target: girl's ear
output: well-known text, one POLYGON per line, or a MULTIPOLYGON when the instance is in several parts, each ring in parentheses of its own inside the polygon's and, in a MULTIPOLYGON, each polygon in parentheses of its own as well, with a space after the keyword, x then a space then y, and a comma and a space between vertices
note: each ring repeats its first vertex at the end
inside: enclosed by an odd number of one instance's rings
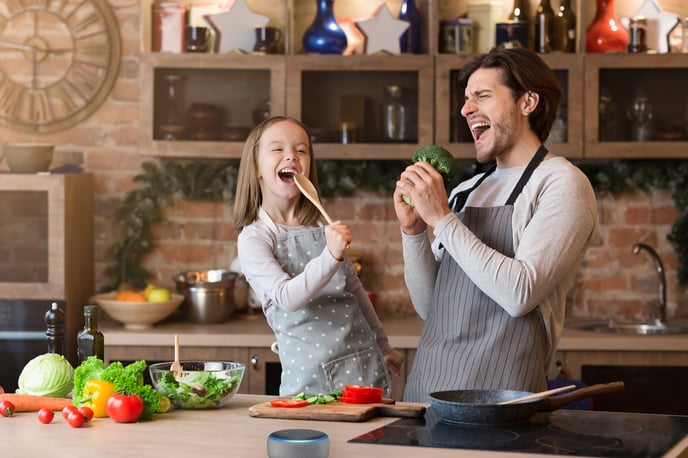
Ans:
POLYGON ((537 106, 539 102, 539 94, 531 91, 528 91, 521 97, 520 106, 523 115, 528 116, 534 111, 537 106))

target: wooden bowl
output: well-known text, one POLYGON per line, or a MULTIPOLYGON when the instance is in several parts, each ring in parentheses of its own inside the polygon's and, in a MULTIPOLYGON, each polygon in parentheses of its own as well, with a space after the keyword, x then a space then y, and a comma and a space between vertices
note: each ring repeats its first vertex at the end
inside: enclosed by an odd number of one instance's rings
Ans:
POLYGON ((115 320, 123 324, 125 328, 133 330, 138 330, 151 328, 154 324, 170 316, 181 304, 184 298, 182 295, 173 293, 171 301, 159 302, 133 302, 113 300, 117 292, 111 292, 93 296, 93 300, 111 317, 115 320))

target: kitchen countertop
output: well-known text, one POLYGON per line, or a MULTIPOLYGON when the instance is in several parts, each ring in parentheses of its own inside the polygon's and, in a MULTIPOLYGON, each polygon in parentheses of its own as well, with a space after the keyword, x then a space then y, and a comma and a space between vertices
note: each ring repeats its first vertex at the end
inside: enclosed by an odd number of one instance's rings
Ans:
MULTIPOLYGON (((230 347, 269 347, 275 339, 262 314, 237 316, 222 324, 203 325, 195 324, 175 317, 159 323, 149 329, 132 331, 124 328, 121 324, 105 319, 101 327, 107 346, 168 346, 173 340, 174 334, 178 334, 187 346, 230 347)), ((558 347, 558 351, 649 351, 688 352, 688 340, 685 335, 629 335, 607 334, 565 329, 558 347)), ((401 349, 417 347, 422 327, 422 320, 416 316, 407 318, 382 319, 383 325, 393 347, 401 349)))
MULTIPOLYGON (((232 456, 246 458, 266 456, 268 434, 281 429, 313 429, 325 432, 330 438, 330 457, 367 457, 394 456, 398 458, 415 457, 421 454, 426 457, 537 458, 544 455, 509 452, 497 452, 372 444, 348 443, 351 439, 396 420, 396 418, 375 418, 365 422, 341 422, 255 418, 248 416, 247 410, 251 405, 271 399, 267 396, 237 394, 224 408, 214 410, 192 411, 175 411, 157 416, 155 420, 141 423, 119 424, 109 419, 96 419, 88 426, 81 428, 70 428, 58 413, 52 423, 45 425, 38 422, 35 413, 17 413, 11 418, 0 418, 3 448, 18 456, 33 457, 91 457, 95 455, 125 457, 168 456, 232 456)), ((685 457, 688 450, 688 436, 669 451, 663 458, 685 457)))

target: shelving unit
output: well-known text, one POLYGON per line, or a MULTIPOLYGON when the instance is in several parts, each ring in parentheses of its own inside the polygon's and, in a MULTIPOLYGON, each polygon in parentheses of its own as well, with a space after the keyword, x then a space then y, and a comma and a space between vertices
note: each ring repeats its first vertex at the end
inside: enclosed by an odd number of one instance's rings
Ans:
MULTIPOLYGON (((319 158, 356 160, 363 159, 408 159, 418 146, 432 142, 445 146, 458 158, 474 158, 474 149, 463 120, 457 117, 463 96, 454 84, 458 71, 474 54, 437 54, 437 39, 440 20, 453 18, 466 13, 468 1, 415 0, 423 19, 422 54, 330 56, 301 54, 300 39, 315 14, 315 2, 311 0, 246 0, 253 11, 270 17, 270 24, 285 30, 285 55, 203 54, 150 54, 149 26, 143 26, 141 65, 141 154, 168 157, 240 158, 243 141, 168 141, 156 136, 155 126, 164 107, 158 81, 164 72, 177 72, 186 76, 189 83, 186 101, 211 99, 229 112, 229 125, 253 128, 252 111, 261 100, 269 99, 272 114, 284 113, 303 120, 316 131, 317 154, 319 158), (413 134, 407 143, 385 143, 380 140, 380 108, 385 86, 392 83, 407 88, 413 134), (348 97, 360 97, 365 105, 365 127, 358 126, 358 141, 350 144, 338 144, 337 125, 341 120, 342 99, 348 97)), ((544 54, 543 58, 558 76, 565 94, 562 117, 566 120, 566 142, 550 144, 552 151, 570 158, 635 158, 688 157, 688 114, 685 109, 687 101, 688 54, 647 54, 601 55, 577 53, 573 54, 544 54), (658 129, 671 126, 678 133, 682 125, 686 137, 673 140, 632 142, 624 139, 600 141, 600 90, 607 87, 619 94, 639 82, 646 83, 654 106, 658 129)), ((370 16, 377 5, 366 0, 336 0, 335 16, 357 19, 370 16)), ((578 43, 581 50, 585 28, 594 14, 594 5, 578 5, 578 43)), ((398 13, 402 0, 385 0, 392 14, 398 13)), ((144 24, 150 24, 150 0, 142 5, 144 24)), ((624 5, 620 15, 628 14, 638 6, 624 5)), ((531 0, 531 14, 536 2, 531 0)))

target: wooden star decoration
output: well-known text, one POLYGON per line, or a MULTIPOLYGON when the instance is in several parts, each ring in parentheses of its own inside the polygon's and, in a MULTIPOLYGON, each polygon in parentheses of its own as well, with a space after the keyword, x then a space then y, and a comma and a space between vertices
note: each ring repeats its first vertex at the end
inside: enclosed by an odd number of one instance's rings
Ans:
POLYGON ((677 14, 663 12, 656 0, 646 0, 634 16, 644 16, 647 20, 647 47, 655 50, 659 53, 669 53, 669 34, 679 21, 680 23, 680 18, 677 14))
POLYGON ((219 47, 218 52, 222 54, 237 50, 249 53, 252 51, 255 43, 255 26, 265 26, 269 21, 270 17, 255 13, 249 8, 245 0, 236 0, 231 8, 227 11, 215 14, 207 15, 205 18, 208 22, 219 35, 219 47))
POLYGON ((356 22, 356 25, 362 30, 365 35, 365 53, 369 55, 379 52, 387 52, 391 54, 397 55, 401 54, 400 47, 400 37, 409 27, 409 23, 406 21, 395 19, 391 14, 386 4, 382 4, 378 11, 372 18, 365 20, 356 22))

